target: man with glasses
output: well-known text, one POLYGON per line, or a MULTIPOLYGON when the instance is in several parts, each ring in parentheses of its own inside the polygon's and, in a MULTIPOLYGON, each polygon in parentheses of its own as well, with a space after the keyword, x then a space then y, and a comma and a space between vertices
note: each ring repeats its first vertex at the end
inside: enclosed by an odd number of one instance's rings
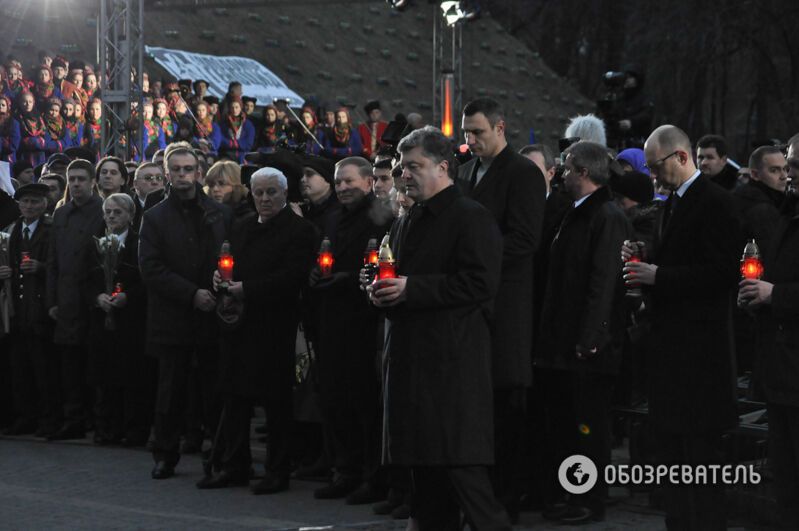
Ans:
POLYGON ((216 347, 217 331, 215 314, 216 302, 211 283, 221 245, 227 237, 232 218, 231 209, 208 198, 199 183, 201 173, 197 155, 188 143, 178 142, 168 146, 165 155, 166 178, 171 184, 171 190, 164 200, 144 213, 140 235, 139 257, 141 272, 148 294, 147 351, 159 359, 159 374, 153 454, 156 465, 152 472, 153 479, 165 479, 174 475, 174 469, 179 459, 179 444, 190 368, 196 364, 203 393, 203 417, 206 430, 213 434, 220 410, 215 394, 218 353, 216 347))
POLYGON ((134 227, 139 228, 143 212, 147 209, 146 200, 147 195, 156 190, 161 190, 164 188, 163 167, 151 162, 147 162, 142 164, 136 169, 134 177, 133 186, 134 192, 133 196, 136 207, 136 214, 134 220, 134 227))
MULTIPOLYGON (((721 463, 722 433, 736 424, 732 354, 731 294, 738 281, 738 264, 743 243, 730 194, 699 172, 692 159, 690 139, 683 131, 670 124, 656 129, 646 141, 644 149, 648 168, 657 181, 672 192, 655 233, 653 246, 640 262, 630 262, 633 246, 627 241, 622 247, 625 279, 629 285, 641 284, 652 316, 647 365, 650 421, 653 429, 658 465, 709 465, 721 463)), ((677 529, 722 529, 726 527, 724 485, 719 482, 706 485, 665 485, 664 501, 667 527, 677 529)))

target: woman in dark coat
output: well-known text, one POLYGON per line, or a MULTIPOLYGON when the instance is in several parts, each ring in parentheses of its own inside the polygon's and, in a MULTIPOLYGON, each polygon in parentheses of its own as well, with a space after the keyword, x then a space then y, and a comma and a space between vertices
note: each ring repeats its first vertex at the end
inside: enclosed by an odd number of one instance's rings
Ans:
POLYGON ((96 388, 95 425, 94 443, 102 445, 121 442, 133 446, 143 445, 149 436, 155 384, 154 360, 143 355, 146 305, 144 287, 141 280, 138 264, 138 236, 131 225, 136 210, 133 201, 127 194, 117 193, 109 196, 103 203, 105 226, 95 237, 102 238, 112 233, 124 241, 124 247, 120 250, 113 282, 115 293, 109 294, 100 255, 93 239, 86 250, 89 267, 84 289, 87 302, 91 307, 89 333, 88 382, 96 388))

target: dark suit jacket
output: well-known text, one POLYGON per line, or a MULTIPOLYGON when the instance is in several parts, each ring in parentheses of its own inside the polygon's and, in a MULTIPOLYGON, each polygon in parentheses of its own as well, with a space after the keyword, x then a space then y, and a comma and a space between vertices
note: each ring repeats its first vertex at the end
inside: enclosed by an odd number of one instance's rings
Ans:
POLYGON ((51 229, 47 285, 48 295, 47 299, 48 307, 59 306, 54 337, 54 343, 70 345, 80 344, 85 341, 88 328, 88 312, 81 288, 87 267, 85 249, 94 234, 98 233, 104 225, 102 209, 102 198, 93 195, 87 203, 78 207, 72 200, 54 211, 51 229))
POLYGON ((21 251, 27 250, 31 259, 38 260, 46 266, 48 259, 50 232, 52 223, 52 219, 48 214, 41 217, 26 249, 22 249, 23 244, 22 240, 23 218, 17 220, 10 234, 9 249, 11 258, 12 276, 12 292, 15 316, 12 321, 12 327, 18 330, 31 331, 42 336, 52 334, 53 323, 48 314, 46 300, 46 289, 47 271, 46 267, 35 274, 23 274, 20 269, 21 251))
POLYGON ((147 338, 150 343, 170 345, 190 345, 213 338, 216 320, 213 312, 202 312, 193 308, 193 297, 198 289, 210 289, 212 279, 221 245, 226 238, 232 222, 232 210, 207 197, 198 184, 196 190, 196 200, 186 209, 176 193, 169 194, 166 199, 144 213, 140 235, 139 260, 142 278, 147 289, 147 338))
POLYGON ((761 308, 759 321, 760 327, 758 353, 755 368, 758 379, 762 384, 768 401, 772 403, 799 407, 799 313, 799 207, 799 201, 791 197, 783 208, 769 253, 765 256, 764 267, 764 280, 774 284, 771 304, 761 308))
POLYGON ((502 234, 503 244, 502 276, 495 306, 496 312, 491 331, 494 384, 496 388, 516 388, 530 385, 532 377, 530 354, 532 349, 533 297, 533 257, 541 238, 546 196, 546 184, 542 173, 535 164, 507 147, 496 157, 483 177, 473 190, 468 190, 471 178, 476 169, 477 159, 470 161, 459 170, 458 181, 462 189, 472 198, 492 212, 502 234))
MULTIPOLYGON (((744 243, 741 237, 731 195, 701 175, 686 191, 665 226, 663 217, 656 235, 651 262, 658 265, 655 285, 646 291, 651 295, 652 321, 648 362, 650 415, 657 429, 680 434, 715 432, 731 427, 737 421, 735 408, 731 308, 739 277, 739 262, 744 243)), ((671 198, 663 208, 670 208, 671 198)))
POLYGON ((560 369, 615 372, 618 368, 624 316, 620 312, 624 289, 621 278, 622 261, 619 250, 624 240, 630 237, 632 229, 625 215, 614 203, 609 189, 602 187, 597 190, 575 209, 570 208, 551 246, 548 280, 542 309, 539 347, 536 351, 536 365, 560 369), (577 344, 589 349, 596 347, 599 352, 589 360, 577 360, 575 350, 577 344))
POLYGON ((452 186, 432 198, 424 207, 415 204, 423 212, 405 231, 397 259, 397 274, 407 277, 405 302, 387 311, 388 337, 385 352, 386 376, 385 381, 384 458, 388 463, 404 465, 467 465, 490 464, 494 461, 490 336, 488 319, 492 301, 498 290, 501 261, 501 241, 499 231, 490 213, 477 203, 463 196, 452 186))
POLYGON ((243 281, 244 295, 244 313, 240 324, 236 329, 222 333, 221 381, 222 390, 242 396, 263 397, 267 387, 290 388, 294 381, 295 347, 300 292, 307 280, 317 252, 315 230, 311 223, 296 215, 290 207, 286 207, 266 223, 259 223, 256 213, 236 221, 231 238, 231 251, 235 259, 233 278, 237 281, 243 281))

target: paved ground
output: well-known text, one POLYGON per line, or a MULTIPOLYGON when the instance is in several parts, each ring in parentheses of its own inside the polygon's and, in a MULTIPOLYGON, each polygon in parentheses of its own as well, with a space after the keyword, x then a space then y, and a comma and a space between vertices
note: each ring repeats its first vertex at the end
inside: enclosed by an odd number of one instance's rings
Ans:
MULTIPOLYGON (((245 487, 200 492, 193 484, 201 477, 200 459, 195 456, 184 457, 178 467, 178 475, 170 480, 154 481, 149 476, 153 460, 145 451, 111 447, 95 447, 87 441, 48 443, 28 438, 0 438, 0 529, 189 529, 193 530, 232 529, 290 530, 305 529, 365 529, 387 531, 404 529, 404 524, 373 515, 369 507, 348 506, 340 501, 321 501, 313 499, 312 491, 319 483, 293 481, 289 492, 271 496, 252 496, 245 487)), ((647 508, 644 497, 622 499, 609 509, 607 522, 580 527, 587 530, 664 530, 662 515, 647 508)), ((524 513, 518 529, 566 529, 545 521, 537 514, 524 513)))

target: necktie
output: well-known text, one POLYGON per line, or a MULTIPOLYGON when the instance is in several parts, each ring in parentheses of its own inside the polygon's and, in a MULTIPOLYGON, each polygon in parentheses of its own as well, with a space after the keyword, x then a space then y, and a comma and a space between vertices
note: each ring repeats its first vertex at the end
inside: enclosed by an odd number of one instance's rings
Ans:
POLYGON ((23 239, 25 243, 28 243, 30 240, 30 231, 29 227, 25 227, 23 230, 23 239))
POLYGON ((473 191, 476 186, 477 182, 477 177, 480 166, 480 162, 478 159, 475 165, 475 166, 470 179, 469 192, 473 191))
POLYGON ((675 192, 669 197, 668 204, 666 210, 664 214, 664 228, 668 226, 673 216, 673 214, 680 199, 679 195, 675 192))

